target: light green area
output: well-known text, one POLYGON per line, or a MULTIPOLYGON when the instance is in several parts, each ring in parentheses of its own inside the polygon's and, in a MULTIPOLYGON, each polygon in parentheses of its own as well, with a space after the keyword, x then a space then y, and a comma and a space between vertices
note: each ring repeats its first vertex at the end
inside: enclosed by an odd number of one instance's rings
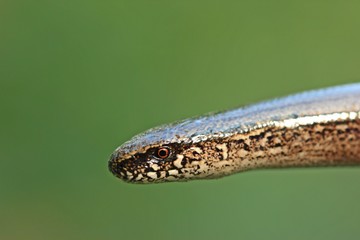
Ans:
POLYGON ((103 1, 97 0, 25 1, 1 0, 0 9, 0 239, 141 239, 146 240, 157 239, 360 239, 360 168, 302 169, 255 171, 215 180, 153 185, 132 185, 123 183, 108 172, 107 164, 108 157, 115 148, 135 134, 157 125, 212 111, 216 111, 309 89, 360 81, 360 1, 167 1, 129 0, 103 1))

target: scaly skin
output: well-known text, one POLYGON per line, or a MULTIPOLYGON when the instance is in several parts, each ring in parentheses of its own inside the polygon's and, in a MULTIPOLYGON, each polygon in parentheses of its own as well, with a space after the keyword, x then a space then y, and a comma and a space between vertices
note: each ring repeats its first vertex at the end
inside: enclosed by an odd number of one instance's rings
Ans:
POLYGON ((190 119, 152 129, 138 135, 115 150, 109 161, 109 169, 116 176, 128 182, 141 183, 148 183, 191 180, 196 179, 216 178, 252 169, 283 167, 356 165, 360 165, 360 83, 307 92, 257 104, 247 107, 190 119), (169 156, 163 159, 157 156, 157 151, 164 147, 170 150, 169 156))

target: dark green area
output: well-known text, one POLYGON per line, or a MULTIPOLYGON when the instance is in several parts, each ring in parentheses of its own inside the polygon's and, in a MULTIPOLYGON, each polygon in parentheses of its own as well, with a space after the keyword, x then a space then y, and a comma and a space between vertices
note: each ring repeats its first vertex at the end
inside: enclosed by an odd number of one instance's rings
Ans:
POLYGON ((111 175, 107 168, 108 157, 115 148, 135 134, 157 125, 212 111, 220 110, 309 89, 360 81, 360 3, 356 1, 128 1, 66 1, 21 1, 1 0, 0 5, 0 129, 0 239, 218 239, 358 239, 360 235, 360 173, 358 168, 304 169, 254 171, 217 180, 141 186, 125 184, 111 175))

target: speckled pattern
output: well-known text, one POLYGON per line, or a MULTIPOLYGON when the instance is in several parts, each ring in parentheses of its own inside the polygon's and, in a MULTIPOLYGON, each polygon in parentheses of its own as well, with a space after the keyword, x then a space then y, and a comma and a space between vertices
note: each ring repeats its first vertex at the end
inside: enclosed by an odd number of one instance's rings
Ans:
POLYGON ((225 112, 186 120, 152 129, 135 137, 121 146, 113 153, 109 162, 109 169, 114 175, 128 182, 145 183, 175 181, 183 181, 195 179, 215 178, 251 169, 274 167, 307 166, 327 166, 360 164, 360 83, 307 92, 246 107, 225 112), (163 146, 170 148, 170 156, 165 159, 156 158, 157 149, 163 146))

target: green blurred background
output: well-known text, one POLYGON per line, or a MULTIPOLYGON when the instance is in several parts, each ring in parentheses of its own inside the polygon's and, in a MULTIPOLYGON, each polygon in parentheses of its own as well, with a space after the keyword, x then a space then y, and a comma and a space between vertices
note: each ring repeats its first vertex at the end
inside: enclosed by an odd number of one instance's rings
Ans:
POLYGON ((157 125, 212 111, 216 111, 305 90, 358 81, 360 77, 360 1, 148 1, 144 0, 122 1, 76 1, 22 1, 0 0, 0 129, 0 239, 265 239, 360 239, 360 168, 301 169, 254 171, 217 180, 151 185, 133 185, 124 183, 111 175, 107 168, 108 157, 116 147, 137 133, 157 125))

